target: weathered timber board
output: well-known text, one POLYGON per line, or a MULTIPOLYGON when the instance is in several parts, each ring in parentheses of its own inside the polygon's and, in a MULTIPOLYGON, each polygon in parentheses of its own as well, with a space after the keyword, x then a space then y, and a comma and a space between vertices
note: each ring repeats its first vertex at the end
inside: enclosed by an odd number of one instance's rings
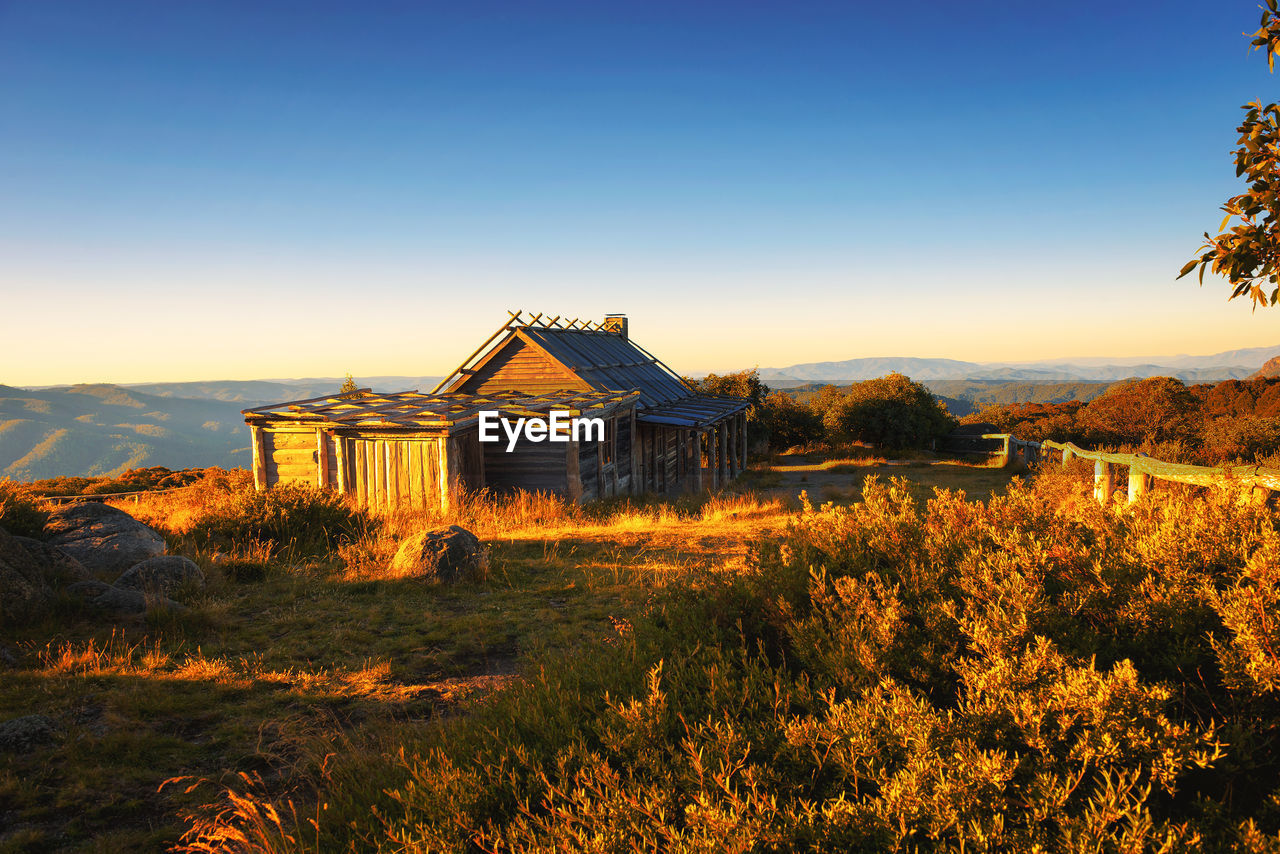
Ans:
POLYGON ((315 429, 310 429, 303 431, 296 430, 290 431, 266 429, 264 435, 268 445, 268 450, 301 449, 309 450, 314 452, 316 448, 315 429))
POLYGON ((521 441, 511 453, 506 453, 506 443, 485 443, 483 461, 486 483, 492 489, 499 491, 522 489, 528 491, 541 491, 564 494, 566 490, 566 444, 549 442, 535 443, 521 441))

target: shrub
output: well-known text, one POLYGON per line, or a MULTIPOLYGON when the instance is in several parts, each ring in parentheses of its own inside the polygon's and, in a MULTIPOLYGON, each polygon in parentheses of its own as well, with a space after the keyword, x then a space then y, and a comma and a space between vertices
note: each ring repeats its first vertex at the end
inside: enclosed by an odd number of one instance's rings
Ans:
POLYGON ((824 432, 821 417, 812 407, 796 402, 794 398, 782 392, 773 392, 767 396, 761 409, 761 417, 768 431, 770 447, 776 450, 784 450, 794 447, 802 447, 823 442, 824 432))
POLYGON ((189 524, 187 532, 200 545, 227 545, 249 541, 273 542, 277 550, 288 549, 300 554, 324 554, 343 543, 356 539, 371 523, 364 511, 354 509, 338 494, 307 486, 283 485, 261 492, 246 490, 230 493, 222 500, 203 506, 189 524))
POLYGON ((0 526, 15 535, 40 538, 49 514, 37 495, 27 486, 8 479, 0 479, 0 526))
POLYGON ((919 448, 954 429, 957 422, 923 384, 914 382, 902 374, 891 373, 884 377, 853 384, 824 411, 823 424, 830 436, 840 441, 860 441, 891 448, 919 448))
POLYGON ((1211 461, 1239 459, 1251 460, 1280 451, 1280 417, 1242 416, 1237 418, 1227 417, 1215 419, 1205 425, 1203 441, 1204 456, 1211 461))
POLYGON ((319 797, 342 818, 377 810, 372 821, 318 821, 315 846, 415 852, 481 850, 1273 850, 1280 841, 1280 715, 1279 676, 1280 538, 1274 518, 1220 490, 1189 501, 1155 493, 1120 514, 1092 502, 1084 466, 1073 466, 979 503, 944 490, 922 503, 905 482, 867 482, 860 505, 805 509, 780 541, 761 543, 745 576, 716 575, 657 596, 646 618, 622 625, 587 653, 572 651, 544 659, 524 681, 370 772, 377 787, 320 786, 319 797))

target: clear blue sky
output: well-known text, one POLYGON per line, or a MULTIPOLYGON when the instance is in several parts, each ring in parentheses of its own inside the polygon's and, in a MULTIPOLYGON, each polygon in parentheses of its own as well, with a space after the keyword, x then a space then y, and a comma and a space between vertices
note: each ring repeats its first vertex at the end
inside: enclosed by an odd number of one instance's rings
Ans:
POLYGON ((0 382, 14 384, 447 372, 513 308, 588 316, 627 311, 637 339, 682 371, 891 355, 988 360, 1207 352, 1280 343, 1280 315, 1226 302, 1226 285, 1172 280, 1238 187, 1230 160, 1242 102, 1280 97, 1280 84, 1240 33, 1257 27, 1255 1, 1083 2, 626 3, 0 2, 0 382))

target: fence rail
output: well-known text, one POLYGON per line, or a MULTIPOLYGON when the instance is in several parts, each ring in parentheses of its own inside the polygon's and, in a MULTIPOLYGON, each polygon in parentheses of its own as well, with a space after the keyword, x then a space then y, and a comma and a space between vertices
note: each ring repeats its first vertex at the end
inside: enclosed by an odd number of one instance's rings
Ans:
POLYGON ((1120 469, 1127 469, 1127 501, 1131 503, 1148 493, 1156 480, 1206 487, 1249 490, 1252 500, 1259 503, 1267 501, 1273 492, 1280 492, 1280 469, 1251 465, 1209 467, 1166 462, 1140 454, 1123 454, 1083 449, 1073 443, 1062 443, 1049 440, 1036 442, 1018 439, 1010 434, 984 434, 973 439, 1001 441, 999 449, 959 451, 963 453, 984 453, 1002 458, 1005 465, 1020 463, 1030 466, 1053 458, 1052 452, 1060 452, 1060 462, 1065 464, 1076 458, 1095 461, 1094 496, 1102 504, 1108 504, 1113 494, 1122 487, 1123 474, 1120 469))
POLYGON ((90 501, 102 502, 124 498, 132 498, 136 503, 142 495, 156 495, 176 492, 193 488, 196 484, 190 484, 180 487, 174 487, 162 490, 144 490, 127 492, 80 494, 57 496, 39 496, 39 500, 57 504, 90 501))
POLYGON ((1073 458, 1095 460, 1095 497, 1104 505, 1120 484, 1120 468, 1128 468, 1128 501, 1133 502, 1149 491, 1155 479, 1198 486, 1250 490, 1255 501, 1265 502, 1272 491, 1280 491, 1280 470, 1254 465, 1208 467, 1165 462, 1140 454, 1122 454, 1083 450, 1073 443, 1041 442, 1042 451, 1060 450, 1063 465, 1073 458))

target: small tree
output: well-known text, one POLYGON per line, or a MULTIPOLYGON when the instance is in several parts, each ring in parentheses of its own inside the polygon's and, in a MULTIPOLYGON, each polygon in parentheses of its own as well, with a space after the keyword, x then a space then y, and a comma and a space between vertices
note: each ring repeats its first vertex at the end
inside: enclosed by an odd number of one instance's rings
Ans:
POLYGON ((357 384, 350 373, 348 373, 340 389, 339 394, 342 395, 349 395, 355 393, 359 390, 357 384))
POLYGON ((769 427, 764 419, 764 403, 771 390, 759 380, 758 369, 751 369, 723 375, 709 374, 700 380, 684 377, 684 381, 698 391, 708 394, 747 398, 751 403, 747 411, 747 434, 749 444, 767 441, 770 435, 769 427))
MULTIPOLYGON (((1247 191, 1229 199, 1221 208, 1226 214, 1215 238, 1206 233, 1201 255, 1184 265, 1178 279, 1198 268, 1201 285, 1206 268, 1226 278, 1233 287, 1230 299, 1248 294, 1255 310, 1258 305, 1274 305, 1280 297, 1280 106, 1274 103, 1265 106, 1258 100, 1243 106, 1245 118, 1237 129, 1240 135, 1235 155, 1236 175, 1250 183, 1247 191), (1225 230, 1233 218, 1239 222, 1229 230, 1225 230)), ((1251 44, 1254 50, 1265 49, 1269 68, 1273 71, 1275 55, 1280 47, 1280 19, 1277 15, 1277 0, 1266 0, 1259 29, 1254 33, 1251 44)))
POLYGON ((791 395, 778 391, 769 394, 762 408, 762 419, 768 429, 770 446, 776 450, 784 450, 791 447, 804 446, 821 442, 824 437, 822 419, 813 407, 797 402, 791 395))
POLYGON ((912 381, 904 375, 894 372, 883 377, 853 384, 845 395, 830 406, 823 415, 823 424, 833 439, 847 441, 864 441, 880 446, 898 448, 921 447, 955 428, 957 422, 923 384, 912 381))
POLYGON ((1137 381, 1112 385, 1106 392, 1083 407, 1078 414, 1078 424, 1091 443, 1136 444, 1145 441, 1191 441, 1198 433, 1198 402, 1187 387, 1178 379, 1170 377, 1153 377, 1137 381))

